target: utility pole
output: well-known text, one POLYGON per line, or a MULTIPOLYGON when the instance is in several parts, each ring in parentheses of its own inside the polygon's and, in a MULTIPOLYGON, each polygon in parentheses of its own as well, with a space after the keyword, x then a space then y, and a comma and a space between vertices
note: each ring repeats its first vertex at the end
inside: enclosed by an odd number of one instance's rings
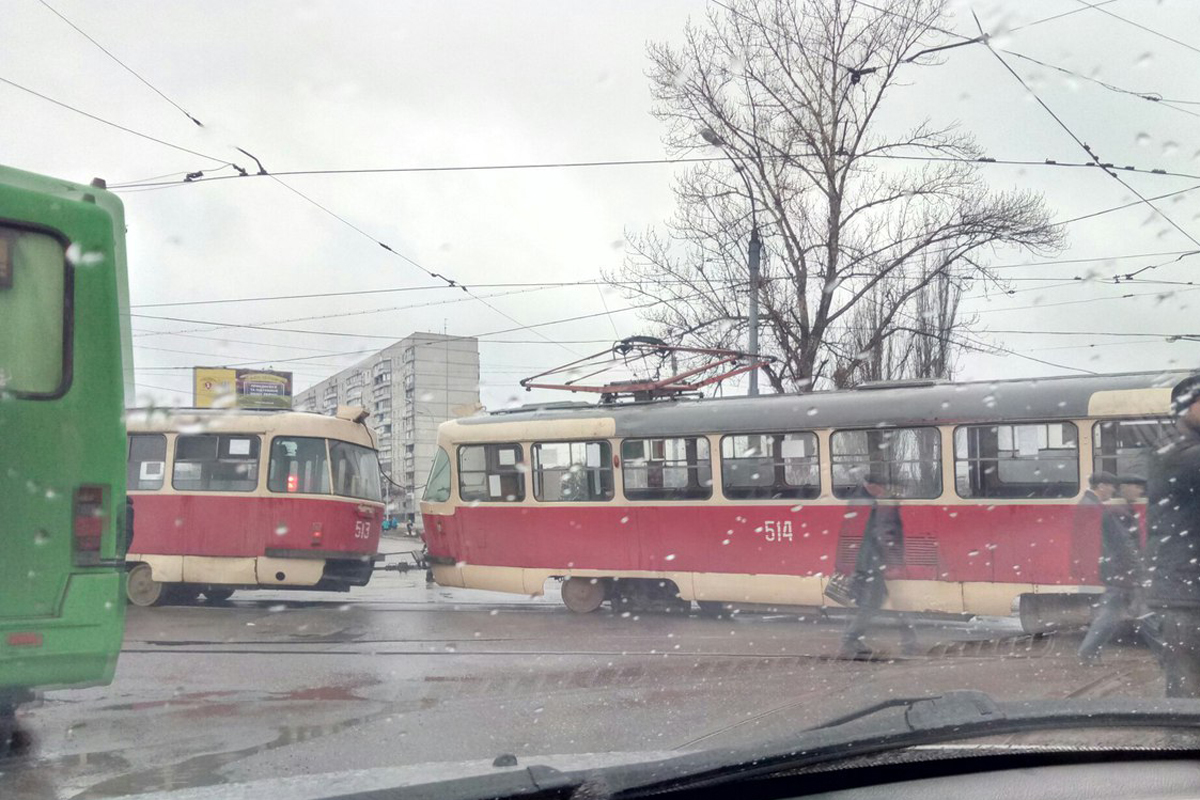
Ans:
MULTIPOLYGON (((756 358, 758 354, 759 300, 759 282, 761 251, 762 246, 757 221, 755 197, 749 180, 740 161, 730 153, 726 142, 713 129, 705 127, 699 131, 702 138, 711 145, 717 147, 730 161, 737 173, 743 180, 751 206, 751 233, 748 247, 749 299, 748 328, 748 351, 751 357, 756 358)), ((749 372, 749 382, 748 395, 758 396, 758 368, 749 372)))
MULTIPOLYGON (((749 245, 748 260, 750 287, 749 310, 749 326, 748 349, 752 357, 756 358, 758 354, 759 302, 759 283, 761 243, 756 223, 752 229, 749 245)), ((749 396, 758 396, 758 368, 749 372, 749 396)))

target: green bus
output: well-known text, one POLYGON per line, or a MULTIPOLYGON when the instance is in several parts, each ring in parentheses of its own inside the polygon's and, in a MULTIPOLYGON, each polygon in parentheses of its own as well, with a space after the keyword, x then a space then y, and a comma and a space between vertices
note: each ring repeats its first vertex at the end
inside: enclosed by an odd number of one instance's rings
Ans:
POLYGON ((112 680, 124 628, 124 567, 126 506, 124 396, 133 389, 123 208, 119 199, 99 186, 84 186, 0 166, 0 539, 5 547, 0 563, 0 757, 12 748, 16 707, 44 689, 104 685, 112 680))

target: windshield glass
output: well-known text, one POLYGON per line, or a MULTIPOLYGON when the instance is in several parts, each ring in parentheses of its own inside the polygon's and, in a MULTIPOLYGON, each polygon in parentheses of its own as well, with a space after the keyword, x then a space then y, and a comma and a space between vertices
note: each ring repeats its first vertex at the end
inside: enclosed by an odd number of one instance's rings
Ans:
MULTIPOLYGON (((246 795, 253 780, 291 778, 336 788, 340 773, 404 768, 432 781, 511 754, 521 768, 582 758, 624 765, 692 752, 719 762, 887 700, 980 691, 1007 709, 1109 699, 1137 708, 1200 695, 1200 333, 1200 10, 1192 0, 669 0, 591 3, 538 0, 257 3, 45 0, 6 4, 0 91, 0 526, 0 796, 115 797, 208 786, 246 795)), ((1012 745, 1168 746, 1175 733, 1134 731, 1105 715, 1099 730, 1016 730, 1012 745)), ((856 731, 907 712, 855 720, 856 731)))
POLYGON ((450 498, 451 489, 450 462, 445 450, 439 447, 436 451, 433 463, 424 490, 423 500, 436 503, 445 502, 450 498))
POLYGON ((377 501, 381 500, 380 472, 376 451, 370 448, 339 441, 330 441, 329 446, 330 459, 332 468, 334 493, 339 495, 377 501))

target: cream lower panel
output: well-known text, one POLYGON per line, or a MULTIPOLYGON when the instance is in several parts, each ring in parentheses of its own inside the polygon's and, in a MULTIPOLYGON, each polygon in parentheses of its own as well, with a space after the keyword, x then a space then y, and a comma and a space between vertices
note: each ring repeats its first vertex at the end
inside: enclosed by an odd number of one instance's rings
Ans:
POLYGON ((182 580, 187 583, 246 585, 253 585, 257 583, 254 558, 189 556, 184 556, 183 561, 183 573, 182 580))
POLYGON ((461 567, 454 565, 433 565, 431 568, 434 580, 438 585, 446 587, 466 587, 461 567))
POLYGON ((320 581, 324 571, 325 561, 321 559, 281 559, 265 557, 258 557, 256 561, 257 584, 265 586, 277 585, 298 586, 311 586, 320 581))
POLYGON ((695 590, 694 597, 685 599, 739 603, 815 606, 821 606, 824 601, 823 594, 827 579, 816 576, 757 575, 717 573, 694 573, 692 580, 695 590))
MULTIPOLYGON (((829 578, 808 576, 628 571, 528 569, 513 567, 435 565, 433 569, 435 581, 441 586, 469 588, 527 595, 542 595, 546 581, 552 577, 587 577, 665 579, 675 582, 684 600, 706 600, 753 604, 838 607, 823 594, 829 578)), ((1012 613, 1014 599, 1024 592, 1071 594, 1096 591, 1096 587, 973 582, 966 583, 924 580, 888 580, 889 597, 884 606, 885 610, 1006 616, 1012 613)))
POLYGON ((150 566, 152 579, 159 582, 168 583, 182 582, 183 566, 183 556, 146 554, 126 554, 126 563, 145 563, 150 566))

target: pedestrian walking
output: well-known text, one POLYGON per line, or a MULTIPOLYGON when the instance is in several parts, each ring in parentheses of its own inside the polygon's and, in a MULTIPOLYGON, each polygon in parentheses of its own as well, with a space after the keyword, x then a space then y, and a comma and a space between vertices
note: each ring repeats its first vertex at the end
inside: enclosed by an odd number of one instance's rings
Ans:
POLYGON ((1159 614, 1165 646, 1159 656, 1166 680, 1166 696, 1200 698, 1200 535, 1200 373, 1180 382, 1172 389, 1172 409, 1177 421, 1175 432, 1156 449, 1152 458, 1147 489, 1147 563, 1150 576, 1147 604, 1159 614))
POLYGON ((1097 554, 1101 536, 1105 504, 1115 496, 1118 476, 1108 471, 1098 471, 1089 476, 1088 487, 1075 510, 1070 548, 1071 555, 1070 572, 1073 579, 1083 583, 1090 583, 1094 581, 1097 554))
MULTIPOLYGON (((1142 559, 1140 522, 1134 505, 1143 494, 1146 480, 1138 476, 1115 477, 1119 498, 1109 505, 1101 506, 1101 551, 1099 573, 1105 590, 1097 606, 1097 610, 1078 652, 1081 663, 1085 665, 1099 665, 1101 649, 1108 643, 1124 623, 1134 620, 1136 632, 1157 655, 1164 646, 1156 622, 1147 611, 1144 600, 1145 568, 1142 559)), ((1107 480, 1107 473, 1100 473, 1103 479, 1107 480)))
MULTIPOLYGON (((857 609, 844 633, 839 658, 860 658, 870 655, 871 651, 863 642, 863 638, 877 617, 888 596, 885 574, 889 563, 903 563, 903 527, 899 506, 886 500, 890 496, 889 486, 868 477, 863 480, 851 498, 852 513, 857 515, 868 514, 851 581, 850 594, 857 609)), ((902 651, 907 655, 917 654, 918 647, 915 629, 904 614, 900 614, 902 651)))

